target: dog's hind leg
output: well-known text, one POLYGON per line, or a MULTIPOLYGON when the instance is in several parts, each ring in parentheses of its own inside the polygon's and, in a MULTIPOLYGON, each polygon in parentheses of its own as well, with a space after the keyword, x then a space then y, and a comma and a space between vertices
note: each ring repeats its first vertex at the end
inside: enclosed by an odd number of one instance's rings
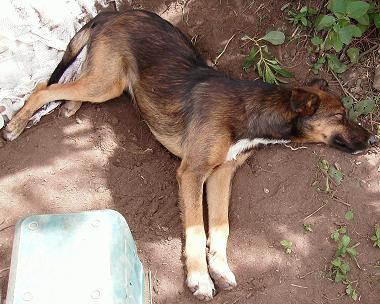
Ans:
POLYGON ((229 237, 229 228, 228 211, 231 188, 231 182, 236 169, 245 161, 249 154, 241 155, 237 160, 226 162, 218 167, 211 173, 206 182, 207 188, 207 198, 209 222, 209 237, 208 242, 209 250, 207 258, 208 258, 209 272, 217 286, 223 289, 230 289, 236 286, 236 280, 234 275, 230 269, 227 262, 227 252, 226 254, 228 235, 229 237))
POLYGON ((69 100, 75 102, 79 102, 86 101, 94 103, 100 103, 119 96, 121 95, 126 85, 126 81, 122 78, 118 79, 114 79, 105 81, 96 77, 97 75, 91 75, 85 76, 73 82, 61 84, 53 84, 45 88, 33 92, 26 102, 24 106, 9 123, 4 130, 3 134, 5 139, 9 140, 13 140, 19 136, 24 129, 28 121, 36 110, 51 101, 58 100, 69 100))

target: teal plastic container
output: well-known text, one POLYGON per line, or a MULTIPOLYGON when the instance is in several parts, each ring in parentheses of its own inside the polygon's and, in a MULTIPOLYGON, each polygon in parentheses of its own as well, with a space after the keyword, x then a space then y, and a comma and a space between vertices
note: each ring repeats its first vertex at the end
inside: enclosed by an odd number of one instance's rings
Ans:
POLYGON ((12 253, 12 258, 6 304, 13 304, 116 304, 144 304, 144 274, 142 265, 137 255, 136 247, 130 230, 123 216, 114 210, 101 210, 77 213, 29 216, 17 223, 12 253))

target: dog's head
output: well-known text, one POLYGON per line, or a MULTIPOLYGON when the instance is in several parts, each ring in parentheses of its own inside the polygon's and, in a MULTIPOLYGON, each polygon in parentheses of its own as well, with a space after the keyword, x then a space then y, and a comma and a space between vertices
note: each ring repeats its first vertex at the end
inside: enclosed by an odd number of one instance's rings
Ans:
POLYGON ((376 144, 376 138, 364 128, 348 119, 346 112, 339 98, 327 90, 327 81, 315 78, 307 87, 293 89, 290 100, 290 106, 292 110, 298 114, 297 125, 296 129, 298 134, 294 140, 300 142, 317 142, 324 143, 343 151, 351 153, 358 153, 365 150, 370 146, 376 144))

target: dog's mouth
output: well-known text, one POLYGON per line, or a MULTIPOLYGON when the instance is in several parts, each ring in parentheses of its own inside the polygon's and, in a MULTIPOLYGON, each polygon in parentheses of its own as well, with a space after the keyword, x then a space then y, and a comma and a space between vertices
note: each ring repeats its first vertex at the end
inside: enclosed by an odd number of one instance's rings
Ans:
POLYGON ((354 155, 360 154, 364 152, 368 149, 369 145, 367 141, 366 143, 361 142, 357 142, 353 143, 349 142, 339 135, 335 135, 330 144, 332 146, 337 149, 347 153, 356 154, 354 155))

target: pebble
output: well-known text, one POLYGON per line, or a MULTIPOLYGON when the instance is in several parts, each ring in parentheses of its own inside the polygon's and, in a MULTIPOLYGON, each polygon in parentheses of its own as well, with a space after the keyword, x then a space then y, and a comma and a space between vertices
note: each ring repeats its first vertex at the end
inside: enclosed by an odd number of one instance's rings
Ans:
POLYGON ((101 186, 99 187, 95 190, 99 193, 103 193, 107 190, 103 187, 101 186))
POLYGON ((264 187, 264 192, 267 194, 270 192, 269 189, 265 188, 264 187))

